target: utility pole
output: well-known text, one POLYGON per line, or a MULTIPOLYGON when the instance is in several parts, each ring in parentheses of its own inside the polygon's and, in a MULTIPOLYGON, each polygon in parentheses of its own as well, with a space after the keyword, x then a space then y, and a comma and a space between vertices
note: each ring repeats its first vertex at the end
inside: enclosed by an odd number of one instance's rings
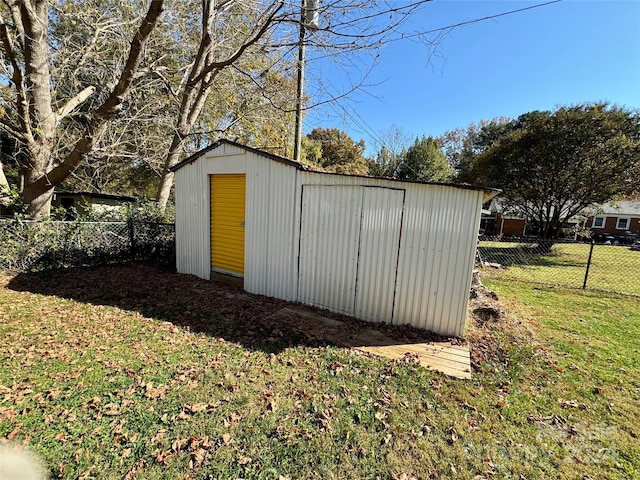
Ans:
POLYGON ((318 0, 301 0, 301 9, 300 28, 297 71, 297 89, 295 119, 295 139, 293 157, 296 162, 300 162, 301 150, 302 124, 302 106, 304 91, 305 47, 306 28, 307 26, 311 29, 318 29, 318 0))

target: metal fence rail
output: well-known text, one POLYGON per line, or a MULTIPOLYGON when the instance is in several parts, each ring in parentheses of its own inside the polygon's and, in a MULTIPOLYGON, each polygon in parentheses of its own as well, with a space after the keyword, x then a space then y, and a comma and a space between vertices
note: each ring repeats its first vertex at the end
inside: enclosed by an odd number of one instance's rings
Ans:
POLYGON ((549 241, 529 238, 506 238, 481 236, 478 245, 478 263, 485 274, 513 280, 574 288, 583 288, 635 295, 640 295, 640 251, 635 251, 628 245, 610 245, 587 243, 549 241))
POLYGON ((52 221, 40 222, 20 220, 0 220, 0 270, 26 271, 65 267, 108 264, 136 260, 148 260, 173 265, 175 257, 175 232, 173 224, 134 221, 124 222, 102 222, 52 221))

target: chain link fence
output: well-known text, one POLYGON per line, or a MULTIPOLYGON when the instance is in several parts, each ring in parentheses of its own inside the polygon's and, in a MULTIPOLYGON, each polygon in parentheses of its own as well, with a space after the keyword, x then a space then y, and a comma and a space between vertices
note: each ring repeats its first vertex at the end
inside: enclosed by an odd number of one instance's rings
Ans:
POLYGON ((511 280, 574 288, 582 288, 634 295, 640 295, 640 248, 636 245, 614 245, 560 241, 550 241, 532 238, 506 238, 481 236, 479 239, 477 260, 483 274, 511 280))
POLYGON ((171 266, 175 265, 175 230, 173 224, 135 221, 124 222, 29 221, 19 220, 0 220, 0 270, 22 271, 69 267, 100 265, 130 261, 150 261, 171 266))

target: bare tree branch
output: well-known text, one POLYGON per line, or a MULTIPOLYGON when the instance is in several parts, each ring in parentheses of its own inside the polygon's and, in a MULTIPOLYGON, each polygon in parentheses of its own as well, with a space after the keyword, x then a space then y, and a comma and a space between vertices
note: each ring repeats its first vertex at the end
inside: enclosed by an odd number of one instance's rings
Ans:
POLYGON ((72 98, 56 113, 56 121, 59 122, 80 105, 88 98, 95 93, 97 87, 93 86, 87 87, 72 98))
POLYGON ((28 137, 20 131, 14 126, 9 124, 3 118, 0 122, 0 128, 19 141, 24 142, 28 142, 28 137))
POLYGON ((267 14, 265 19, 262 23, 261 27, 249 38, 232 54, 222 61, 212 62, 207 65, 204 65, 201 72, 195 77, 188 82, 193 85, 203 81, 210 84, 212 80, 206 81, 204 77, 215 70, 220 70, 231 65, 239 59, 251 46, 255 44, 263 37, 267 30, 273 26, 273 20, 279 11, 283 8, 283 4, 279 4, 272 4, 272 8, 271 12, 267 14))

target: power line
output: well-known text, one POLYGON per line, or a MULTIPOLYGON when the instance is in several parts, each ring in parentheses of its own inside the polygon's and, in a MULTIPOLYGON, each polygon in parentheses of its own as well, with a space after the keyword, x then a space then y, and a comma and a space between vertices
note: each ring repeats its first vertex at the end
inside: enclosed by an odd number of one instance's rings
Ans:
MULTIPOLYGON (((410 34, 402 34, 400 37, 386 40, 386 43, 394 42, 402 40, 453 29, 459 27, 497 18, 538 8, 561 2, 563 0, 553 0, 543 3, 504 12, 492 15, 461 22, 447 26, 410 34)), ((386 142, 381 138, 358 112, 354 110, 348 111, 345 106, 338 104, 338 106, 344 113, 347 117, 351 118, 352 122, 364 132, 362 133, 367 133, 374 142, 381 146, 385 146, 386 142), (357 120, 353 115, 358 116, 357 120)), ((325 74, 325 79, 335 90, 335 86, 325 74)), ((324 57, 320 56, 313 59, 316 60, 324 57)))
POLYGON ((529 10, 561 2, 563 0, 553 0, 551 1, 535 5, 488 16, 466 21, 451 25, 421 32, 417 32, 410 34, 402 34, 400 37, 387 40, 386 43, 393 42, 415 37, 443 31, 480 22, 529 10))
MULTIPOLYGON (((390 43, 422 36, 433 33, 441 32, 464 26, 509 15, 542 7, 561 2, 562 0, 552 0, 547 2, 504 12, 488 16, 465 21, 450 25, 424 31, 407 34, 402 33, 399 37, 381 41, 381 43, 390 43)), ((330 57, 334 54, 329 53, 329 54, 320 55, 312 58, 313 61, 330 57)))

